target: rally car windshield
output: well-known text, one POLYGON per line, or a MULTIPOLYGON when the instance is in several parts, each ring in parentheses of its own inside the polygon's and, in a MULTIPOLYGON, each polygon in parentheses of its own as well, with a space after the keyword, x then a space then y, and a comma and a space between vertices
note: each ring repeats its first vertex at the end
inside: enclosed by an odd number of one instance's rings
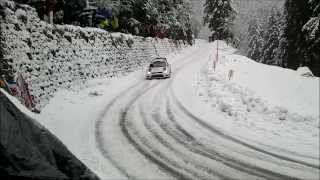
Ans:
POLYGON ((166 65, 166 63, 162 61, 155 61, 157 62, 153 62, 150 66, 151 68, 154 67, 165 67, 166 65))

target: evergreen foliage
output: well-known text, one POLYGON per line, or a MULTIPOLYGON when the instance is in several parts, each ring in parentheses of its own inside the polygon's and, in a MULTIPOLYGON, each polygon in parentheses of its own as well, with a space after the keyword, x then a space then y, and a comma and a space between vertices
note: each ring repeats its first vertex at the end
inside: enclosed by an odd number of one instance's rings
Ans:
POLYGON ((287 18, 286 37, 288 40, 288 44, 287 49, 288 55, 286 60, 289 68, 296 69, 301 66, 308 66, 312 70, 315 75, 320 76, 320 47, 319 24, 320 9, 319 11, 320 2, 318 0, 300 1, 291 0, 287 0, 285 4, 285 10, 287 14, 287 18))
MULTIPOLYGON (((48 4, 42 2, 54 2, 55 6, 59 4, 64 13, 55 13, 54 16, 59 15, 64 17, 59 19, 63 19, 63 22, 59 21, 54 21, 60 23, 81 25, 82 26, 88 26, 92 25, 98 27, 103 28, 109 31, 118 31, 146 37, 149 36, 154 37, 165 38, 165 37, 177 40, 186 40, 191 44, 193 41, 193 33, 191 17, 191 5, 189 0, 45 0, 30 0, 30 4, 33 5, 32 1, 37 1, 39 5, 36 6, 40 15, 44 14, 48 4), (89 20, 92 11, 94 11, 92 20, 93 24, 89 20), (93 4, 97 10, 89 6, 93 4), (88 19, 89 23, 85 23, 88 19)), ((23 0, 15 0, 19 2, 23 0)))
POLYGON ((204 19, 204 23, 209 25, 209 28, 212 32, 212 38, 219 39, 224 39, 228 40, 233 39, 233 35, 231 29, 232 23, 235 17, 236 11, 232 8, 231 4, 231 0, 206 0, 205 4, 204 5, 204 12, 205 14, 204 19))
POLYGON ((271 15, 268 17, 267 26, 264 38, 265 43, 264 44, 262 51, 263 55, 262 56, 262 62, 266 64, 280 65, 282 64, 280 58, 279 60, 280 52, 284 50, 280 48, 280 41, 284 41, 280 35, 284 29, 284 25, 282 19, 283 17, 280 11, 274 8, 275 9, 272 9, 271 15))
POLYGON ((306 49, 308 61, 307 63, 310 68, 314 73, 315 75, 320 76, 320 1, 316 0, 310 0, 309 3, 309 8, 312 13, 311 17, 309 19, 306 24, 303 25, 302 31, 305 35, 305 40, 307 45, 306 49))
POLYGON ((124 0, 120 1, 116 0, 98 0, 98 7, 107 7, 112 8, 112 14, 118 17, 119 21, 120 31, 127 32, 138 35, 156 37, 162 38, 167 37, 173 39, 181 39, 188 40, 189 43, 192 43, 192 34, 193 34, 191 26, 191 8, 189 0, 160 0, 156 1, 152 0, 124 0))
POLYGON ((249 23, 248 34, 249 43, 247 52, 247 56, 257 61, 262 63, 283 66, 287 63, 283 61, 285 55, 287 42, 285 36, 284 32, 286 23, 284 14, 279 10, 273 7, 271 11, 265 18, 261 20, 255 19, 249 23))
POLYGON ((284 10, 282 12, 274 8, 268 16, 259 21, 252 21, 248 29, 249 46, 247 52, 248 56, 257 61, 268 64, 278 65, 296 70, 298 67, 305 66, 309 67, 312 71, 314 75, 319 76, 320 74, 320 32, 319 28, 320 20, 320 1, 316 0, 302 1, 286 0, 284 10), (260 23, 264 21, 268 22, 264 25, 260 23))
POLYGON ((247 51, 248 58, 249 57, 257 61, 261 61, 262 54, 262 50, 264 45, 264 41, 263 36, 264 32, 263 32, 261 23, 256 19, 254 19, 249 22, 248 32, 249 42, 249 48, 247 51))
POLYGON ((86 8, 87 0, 66 0, 64 6, 64 15, 63 20, 64 18, 64 23, 69 24, 75 21, 76 20, 76 16, 85 8, 86 8))

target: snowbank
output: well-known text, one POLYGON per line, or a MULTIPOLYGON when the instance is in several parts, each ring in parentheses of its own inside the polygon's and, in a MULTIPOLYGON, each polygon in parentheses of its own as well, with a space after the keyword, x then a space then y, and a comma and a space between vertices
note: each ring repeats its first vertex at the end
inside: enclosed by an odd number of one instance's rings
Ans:
MULTIPOLYGON (((318 77, 307 77, 301 76, 300 72, 279 67, 266 65, 256 62, 243 56, 234 54, 235 50, 227 46, 224 42, 220 42, 219 49, 219 60, 216 66, 216 71, 213 70, 213 58, 203 67, 198 79, 198 94, 211 110, 212 112, 224 117, 210 123, 234 135, 267 147, 273 150, 283 152, 287 151, 293 154, 298 154, 302 159, 319 164, 313 160, 319 158, 319 104, 319 88, 320 82, 318 77), (233 70, 233 75, 229 81, 230 70, 233 70)), ((212 49, 215 49, 215 43, 212 43, 212 49)), ((215 52, 210 56, 214 57, 215 52)))
POLYGON ((287 111, 308 117, 319 118, 319 88, 320 82, 318 77, 305 77, 301 76, 301 71, 296 71, 275 66, 270 66, 259 63, 240 55, 232 54, 234 50, 230 49, 225 50, 221 49, 222 55, 218 63, 216 72, 213 72, 212 69, 208 69, 208 74, 210 81, 216 81, 217 78, 222 81, 226 82, 228 86, 232 86, 235 89, 237 85, 249 90, 247 93, 258 96, 262 99, 267 101, 267 106, 280 107, 287 111), (233 76, 230 81, 226 80, 230 70, 234 71, 233 76))
POLYGON ((305 66, 306 67, 299 67, 297 70, 297 71, 301 76, 308 77, 313 77, 314 76, 312 72, 309 68, 305 66))
POLYGON ((16 4, 12 1, 1 1, 0 8, 1 15, 0 18, 1 26, 0 50, 3 54, 3 59, 0 64, 0 68, 4 71, 15 76, 21 72, 30 85, 31 93, 34 97, 38 108, 42 108, 59 88, 68 88, 75 83, 81 84, 90 79, 103 77, 107 78, 120 76, 138 69, 154 57, 159 56, 165 56, 170 53, 176 51, 185 46, 184 42, 179 42, 175 43, 168 39, 157 39, 140 37, 118 33, 113 34, 103 30, 94 28, 84 28, 68 25, 53 25, 45 23, 39 19, 34 9, 26 5, 16 4))

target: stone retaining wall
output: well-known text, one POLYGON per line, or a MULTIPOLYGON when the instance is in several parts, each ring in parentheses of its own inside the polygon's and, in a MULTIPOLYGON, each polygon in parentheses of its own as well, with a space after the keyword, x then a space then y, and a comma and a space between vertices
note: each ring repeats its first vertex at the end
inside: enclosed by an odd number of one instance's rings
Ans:
POLYGON ((38 108, 42 108, 59 88, 67 88, 77 81, 81 83, 93 78, 121 76, 140 68, 156 56, 165 56, 186 46, 182 41, 175 43, 168 39, 157 39, 140 37, 117 33, 112 33, 96 28, 84 28, 68 25, 52 25, 40 20, 37 15, 35 10, 29 6, 18 4, 5 0, 0 2, 0 28, 1 32, 0 37, 0 52, 2 52, 0 67, 0 73, 12 76, 22 73, 29 85, 32 96, 33 96, 38 108))

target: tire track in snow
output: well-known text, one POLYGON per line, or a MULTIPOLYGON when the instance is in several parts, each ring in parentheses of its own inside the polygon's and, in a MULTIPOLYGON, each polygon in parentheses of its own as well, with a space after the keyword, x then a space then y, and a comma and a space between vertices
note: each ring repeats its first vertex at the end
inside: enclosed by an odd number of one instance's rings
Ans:
MULTIPOLYGON (((177 158, 176 157, 180 158, 179 160, 187 165, 192 166, 196 169, 203 171, 201 172, 203 173, 196 172, 191 167, 191 169, 186 167, 182 164, 177 163, 177 162, 170 159, 170 157, 166 157, 167 153, 166 152, 162 152, 156 153, 161 155, 162 159, 166 162, 179 169, 185 171, 182 173, 189 174, 190 174, 194 177, 191 179, 211 179, 219 177, 223 177, 223 176, 214 171, 209 170, 209 168, 205 167, 189 158, 181 152, 180 151, 175 149, 169 142, 158 133, 154 130, 154 126, 150 125, 147 121, 148 121, 146 116, 145 118, 145 112, 141 111, 140 112, 141 116, 143 120, 144 125, 151 134, 155 140, 156 140, 165 148, 169 150, 176 156, 173 157, 177 158), (213 177, 210 178, 207 178, 203 175, 206 174, 213 177)), ((151 151, 156 151, 155 148, 150 145, 149 146, 147 141, 143 143, 150 148, 154 150, 151 151)), ((153 117, 153 120, 157 121, 158 118, 153 117)))
MULTIPOLYGON (((108 113, 112 106, 122 97, 130 91, 139 86, 140 85, 145 84, 147 83, 143 80, 141 80, 128 88, 128 89, 121 92, 114 98, 111 101, 106 107, 101 114, 100 118, 96 121, 95 130, 95 132, 97 147, 100 151, 104 157, 105 157, 110 161, 112 165, 118 169, 123 175, 130 179, 138 179, 140 178, 133 177, 130 175, 129 175, 128 171, 117 162, 103 146, 104 144, 103 136, 102 135, 102 131, 101 126, 102 128, 103 119, 108 113)), ((123 133, 129 141, 131 137, 127 137, 126 135, 130 135, 123 131, 124 130, 121 126, 123 133)), ((179 59, 184 59, 184 58, 189 56, 189 54, 187 54, 182 57, 179 59)), ((177 63, 181 64, 180 61, 177 63)), ((142 154, 144 153, 139 152, 142 154)), ((184 63, 184 61, 181 62, 184 63)), ((136 147, 135 147, 136 149, 138 148, 136 147)), ((120 124, 121 125, 121 121, 120 124)))
MULTIPOLYGON (((153 113, 152 117, 157 124, 165 133, 171 137, 178 143, 182 145, 191 152, 195 153, 209 159, 217 161, 222 163, 234 169, 247 173, 251 175, 269 179, 293 179, 290 177, 275 173, 271 171, 254 166, 249 165, 231 158, 229 158, 225 155, 222 155, 206 147, 200 143, 195 140, 195 138, 179 125, 175 119, 173 114, 170 110, 169 102, 166 105, 166 112, 169 119, 174 125, 173 126, 181 133, 175 132, 174 128, 169 127, 168 124, 163 122, 160 117, 160 112, 153 113), (189 143, 192 142, 192 145, 189 143)), ((213 175, 218 176, 224 179, 233 179, 229 175, 229 177, 203 166, 195 161, 187 158, 180 152, 174 149, 159 133, 155 132, 153 126, 149 125, 148 121, 142 106, 140 106, 140 113, 143 119, 145 126, 160 143, 172 151, 177 155, 181 157, 185 163, 191 163, 194 167, 204 171, 206 173, 213 175)), ((158 95, 153 102, 160 102, 163 98, 160 97, 164 94, 158 93, 154 93, 158 95)), ((164 89, 168 89, 169 86, 172 81, 171 79, 159 92, 165 92, 164 89)), ((166 97, 167 99, 171 98, 166 97)))
MULTIPOLYGON (((227 179, 231 179, 231 177, 227 177, 224 175, 206 167, 202 166, 201 163, 197 163, 194 161, 193 161, 190 159, 185 158, 181 152, 179 155, 179 152, 169 145, 165 139, 164 139, 157 133, 153 130, 152 126, 149 125, 146 120, 147 118, 143 115, 145 114, 144 112, 140 112, 141 116, 144 120, 144 124, 148 130, 152 133, 153 137, 157 139, 160 143, 168 148, 172 151, 174 152, 181 157, 182 157, 184 162, 192 164, 195 168, 203 170, 205 173, 220 177, 224 179, 229 178, 227 179)), ((158 124, 162 129, 166 129, 160 124, 159 123, 159 118, 155 117, 154 118, 158 124)), ((148 145, 146 141, 145 143, 146 140, 142 140, 144 144, 145 145, 149 147, 147 148, 153 149, 152 146, 148 145)), ((191 174, 195 175, 199 180, 199 176, 202 176, 194 173, 191 174)), ((167 159, 169 158, 166 158, 166 161, 171 163, 173 162, 167 159)), ((164 89, 168 89, 168 85, 167 84, 164 88, 164 89)), ((177 166, 176 162, 172 164, 175 166, 177 166)), ((167 132, 167 134, 172 136, 173 135, 167 132)), ((138 134, 137 130, 134 134, 138 134)), ((185 146, 186 148, 190 149, 189 147, 185 146)), ((152 150, 150 151, 154 151, 156 150, 152 150)), ((178 70, 181 69, 180 67, 178 70)), ((176 139, 178 138, 173 137, 176 139)), ((186 170, 185 168, 182 169, 186 170)), ((185 130, 184 133, 186 133, 185 130)), ((157 153, 158 155, 160 154, 158 153, 157 153)), ((178 72, 177 70, 176 73, 178 72)), ((162 93, 157 93, 160 94, 162 93)))
MULTIPOLYGON (((141 99, 149 91, 162 83, 159 81, 153 86, 146 89, 140 88, 136 91, 135 87, 145 84, 144 81, 140 81, 127 90, 121 93, 115 98, 111 102, 107 107, 100 119, 96 125, 96 135, 100 151, 104 154, 105 152, 107 159, 112 159, 111 162, 124 174, 130 179, 140 179, 135 177, 131 177, 125 168, 120 165, 111 157, 107 150, 104 150, 103 145, 103 139, 99 127, 101 126, 103 117, 108 113, 110 108, 123 96, 131 91, 135 91, 130 101, 125 106, 125 110, 120 115, 119 123, 122 133, 131 145, 141 154, 160 168, 174 177, 180 179, 194 179, 196 176, 199 180, 200 178, 198 174, 190 173, 185 173, 189 169, 184 169, 184 173, 176 169, 181 167, 181 165, 177 164, 166 157, 152 147, 144 137, 140 135, 138 131, 133 127, 134 119, 130 119, 129 113, 131 108, 133 108, 135 103, 141 99)), ((166 134, 174 138, 178 142, 193 152, 213 160, 218 161, 232 168, 236 169, 240 167, 238 170, 252 174, 254 168, 248 168, 246 163, 241 164, 238 162, 235 163, 233 159, 212 150, 199 142, 186 130, 177 123, 179 122, 174 122, 175 116, 173 112, 170 112, 170 105, 166 104, 166 116, 173 116, 169 120, 173 123, 176 130, 170 129, 162 123, 163 121, 160 116, 154 116, 153 118, 155 121, 163 131, 167 131, 166 134), (193 141, 195 148, 187 142, 193 141)), ((215 134, 223 137, 223 138, 248 147, 246 145, 233 140, 230 135, 224 136, 224 132, 218 133, 211 128, 209 124, 197 122, 202 120, 193 117, 191 112, 187 113, 187 109, 180 108, 182 105, 174 94, 172 90, 168 85, 170 92, 173 96, 174 104, 188 117, 215 134), (208 127, 204 126, 208 125, 208 127)), ((283 175, 276 175, 271 171, 271 175, 262 168, 262 172, 254 175, 266 178, 277 179, 283 175)), ((151 132, 158 142, 166 146, 167 142, 156 132, 151 132)), ((175 74, 189 62, 182 61, 182 66, 176 69, 175 74)), ((172 151, 179 153, 174 147, 170 147, 172 151)), ((262 153, 269 154, 249 147, 249 148, 262 153)), ((293 178, 288 176, 283 176, 283 179, 293 178)), ((218 172, 211 172, 212 175, 218 175, 218 172)), ((148 131, 152 130, 152 125, 149 125, 148 131)), ((186 158, 188 162, 194 165, 192 161, 186 158)), ((168 81, 172 83, 173 78, 168 81)), ((200 50, 196 54, 200 54, 200 50)), ((221 178, 225 178, 224 176, 220 176, 221 178)), ((205 49, 204 47, 201 52, 205 49)))
MULTIPOLYGON (((155 158, 149 154, 140 147, 138 142, 136 142, 134 138, 130 136, 129 130, 126 123, 127 119, 127 115, 130 109, 134 103, 136 101, 143 95, 148 92, 148 91, 161 84, 161 82, 158 82, 158 83, 142 92, 137 94, 125 107, 124 111, 121 114, 120 121, 120 125, 122 132, 128 140, 130 143, 132 145, 142 154, 148 159, 152 161, 156 164, 161 168, 167 171, 175 177, 179 178, 180 179, 191 179, 185 176, 184 176, 164 163, 155 158)), ((177 73, 181 68, 188 64, 192 62, 193 59, 189 57, 191 59, 185 63, 184 63, 178 68, 176 70, 173 74, 177 73)), ((207 49, 203 48, 202 47, 201 51, 196 52, 196 53, 190 56, 194 56, 201 53, 207 49)), ((182 58, 186 57, 190 55, 186 55, 182 58)))
MULTIPOLYGON (((176 142, 181 145, 182 145, 184 149, 188 151, 188 153, 194 153, 192 149, 181 142, 180 138, 186 135, 187 132, 179 133, 173 128, 169 127, 167 124, 162 122, 160 112, 158 111, 152 114, 151 121, 147 118, 143 107, 140 102, 140 114, 143 120, 143 124, 156 140, 162 145, 174 153, 175 157, 179 157, 185 164, 193 166, 195 168, 188 169, 175 165, 174 166, 192 174, 197 179, 211 179, 215 178, 228 179, 233 179, 229 176, 225 176, 225 175, 214 170, 206 166, 202 165, 203 163, 191 158, 180 150, 175 149, 173 145, 172 145, 166 140, 167 138, 161 136, 161 134, 156 131, 154 127, 148 122, 155 122, 158 127, 176 142), (210 178, 204 177, 204 174, 211 176, 210 178), (201 172, 192 172, 196 169, 201 172)), ((163 89, 167 89, 169 84, 167 83, 164 87, 154 94, 157 94, 154 102, 159 103, 163 94, 157 92, 163 92, 163 89)), ((187 135, 188 139, 193 137, 191 135, 187 135)), ((157 109, 159 108, 154 108, 157 109)))
MULTIPOLYGON (((128 117, 127 117, 129 110, 134 103, 144 94, 149 90, 156 86, 160 84, 160 83, 157 84, 149 88, 143 92, 136 95, 126 106, 124 110, 121 114, 120 119, 120 125, 122 133, 123 133, 128 140, 131 145, 135 147, 139 152, 154 163, 158 165, 161 169, 163 169, 168 172, 174 177, 178 179, 193 179, 189 177, 182 174, 178 171, 169 166, 164 162, 153 156, 149 153, 142 147, 139 144, 133 137, 130 133, 130 129, 128 123, 128 117)), ((144 140, 142 139, 144 138, 140 137, 138 138, 144 140)))
MULTIPOLYGON (((263 178, 282 179, 294 179, 294 177, 289 176, 266 169, 262 168, 231 158, 230 158, 225 155, 221 155, 218 153, 209 149, 202 144, 197 143, 199 142, 194 142, 199 146, 201 147, 196 149, 197 153, 210 159, 216 160, 221 162, 226 165, 235 169, 245 172, 249 174, 258 176, 263 178), (205 149, 205 151, 202 150, 205 149)), ((161 124, 159 113, 158 116, 154 116, 153 119, 155 119, 158 124, 166 133, 172 137, 179 143, 189 147, 188 147, 191 151, 194 150, 192 146, 191 149, 189 144, 180 140, 181 136, 178 135, 169 130, 167 125, 163 126, 161 124)), ((178 126, 177 122, 172 118, 174 118, 173 113, 169 111, 169 105, 167 105, 167 113, 168 117, 172 117, 169 119, 176 123, 176 127, 188 140, 186 141, 194 140, 193 136, 190 134, 180 126, 178 126)), ((188 116, 197 121, 199 121, 199 119, 192 116, 191 117, 189 113, 187 113, 188 116)), ((187 109, 182 109, 180 106, 182 105, 179 101, 179 108, 185 111, 187 109)), ((231 136, 222 136, 225 138, 229 140, 231 136)), ((172 83, 172 79, 175 79, 173 78, 169 80, 171 84, 172 83)), ((174 102, 178 102, 176 97, 173 98, 177 101, 174 102)), ((241 143, 235 142, 242 145, 244 145, 245 144, 241 143)), ((220 135, 221 137, 221 133, 214 133, 220 135)), ((151 130, 153 129, 149 127, 150 131, 151 130)), ((169 83, 168 85, 165 87, 169 87, 169 83)), ((257 149, 253 149, 256 151, 258 150, 257 149)), ((163 145, 167 145, 169 144, 165 144, 163 145)), ((203 127, 203 124, 199 124, 202 125, 203 127)), ((271 154, 266 153, 269 155, 271 154)), ((169 99, 171 98, 166 98, 169 99)))
POLYGON ((202 120, 197 117, 188 110, 177 98, 172 88, 170 88, 170 92, 172 95, 173 99, 177 105, 184 113, 184 114, 188 116, 200 125, 209 130, 215 134, 219 135, 234 142, 242 145, 247 147, 251 149, 277 158, 283 160, 313 168, 318 169, 320 169, 320 167, 316 165, 301 161, 297 160, 270 152, 255 146, 247 143, 230 135, 227 134, 221 130, 218 129, 214 127, 202 120))
MULTIPOLYGON (((274 172, 269 170, 257 167, 231 157, 228 157, 228 155, 218 152, 211 148, 207 147, 203 144, 202 143, 195 140, 192 144, 185 140, 175 137, 175 138, 179 143, 183 144, 189 148, 194 152, 207 158, 213 160, 218 161, 229 167, 251 175, 263 178, 270 179, 280 179, 278 180, 287 179, 295 179, 295 178, 277 173, 274 172)), ((182 130, 183 133, 188 137, 193 136, 190 134, 177 123, 174 116, 172 112, 170 112, 170 108, 167 108, 167 113, 169 117, 170 121, 171 121, 176 125, 174 126, 178 126, 177 129, 182 130)), ((172 134, 173 137, 176 134, 172 134)), ((170 107, 170 105, 167 106, 170 107)))
POLYGON ((109 110, 116 102, 116 101, 129 91, 139 86, 144 85, 142 82, 138 82, 131 86, 127 89, 121 92, 114 98, 111 101, 106 107, 103 111, 96 123, 95 128, 95 133, 97 148, 99 149, 103 156, 107 158, 112 164, 115 167, 125 176, 129 179, 138 179, 129 175, 129 174, 126 169, 125 169, 118 164, 111 156, 107 150, 103 147, 104 142, 103 137, 101 133, 102 131, 100 128, 102 127, 103 119, 109 110))

